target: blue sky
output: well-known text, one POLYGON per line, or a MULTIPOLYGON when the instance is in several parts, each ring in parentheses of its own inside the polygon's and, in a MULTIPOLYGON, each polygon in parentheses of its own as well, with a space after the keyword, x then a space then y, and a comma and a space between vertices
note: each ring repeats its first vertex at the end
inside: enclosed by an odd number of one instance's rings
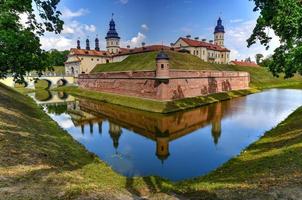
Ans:
POLYGON ((272 48, 268 51, 263 47, 258 44, 249 49, 246 46, 246 41, 255 25, 258 14, 252 11, 254 6, 253 2, 248 0, 75 0, 61 0, 59 8, 63 14, 62 18, 65 22, 65 29, 61 35, 47 34, 41 38, 42 47, 47 50, 52 48, 56 48, 61 50, 70 48, 75 46, 77 38, 80 37, 83 45, 87 35, 92 41, 98 33, 101 43, 101 48, 105 50, 105 42, 104 38, 108 28, 108 24, 111 17, 111 13, 114 13, 114 18, 118 32, 121 38, 121 42, 122 46, 131 45, 131 47, 140 46, 141 42, 145 42, 148 44, 169 44, 176 41, 178 37, 189 34, 195 37, 205 38, 209 40, 213 38, 213 31, 218 17, 221 16, 226 30, 226 47, 232 50, 231 58, 243 59, 250 56, 253 58, 256 53, 270 54, 278 44, 278 38, 274 36, 273 31, 269 30, 274 39, 271 44, 272 48))

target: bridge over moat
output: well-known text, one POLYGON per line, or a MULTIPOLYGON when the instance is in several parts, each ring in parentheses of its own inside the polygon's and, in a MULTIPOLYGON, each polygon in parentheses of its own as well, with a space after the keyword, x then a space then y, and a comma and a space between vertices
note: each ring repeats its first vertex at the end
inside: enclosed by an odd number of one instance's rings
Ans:
MULTIPOLYGON (((75 77, 70 75, 66 76, 64 74, 48 73, 41 76, 39 76, 35 74, 30 74, 24 77, 25 79, 26 84, 25 87, 28 88, 35 88, 35 82, 38 80, 46 80, 49 84, 50 87, 63 86, 69 84, 74 84, 75 82, 75 77)), ((14 77, 10 76, 5 79, 0 79, 0 82, 10 87, 15 87, 14 77)))

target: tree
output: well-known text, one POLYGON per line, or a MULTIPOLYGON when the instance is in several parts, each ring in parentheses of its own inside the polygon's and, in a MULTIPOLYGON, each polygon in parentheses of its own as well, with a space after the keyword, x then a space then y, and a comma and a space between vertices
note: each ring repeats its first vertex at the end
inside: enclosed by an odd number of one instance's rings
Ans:
POLYGON ((263 59, 261 63, 259 64, 260 66, 269 68, 271 64, 273 61, 272 55, 269 56, 263 59))
POLYGON ((39 36, 42 36, 46 31, 53 32, 57 34, 61 32, 63 28, 63 21, 59 18, 61 14, 57 9, 57 5, 60 0, 0 0, 0 78, 4 78, 11 74, 13 75, 15 81, 19 83, 24 82, 24 77, 26 73, 34 70, 40 74, 47 69, 47 65, 45 61, 46 56, 44 51, 40 47, 39 36), (20 14, 27 14, 27 26, 23 26, 20 22, 20 14), (37 9, 38 17, 34 14, 33 5, 37 9), (37 21, 39 16, 42 22, 37 21))
POLYGON ((256 54, 255 56, 256 62, 259 66, 261 63, 261 59, 264 57, 263 54, 256 54))
POLYGON ((55 49, 53 49, 51 50, 47 52, 46 51, 47 59, 47 67, 60 66, 64 66, 64 62, 66 61, 67 56, 69 53, 69 51, 59 51, 55 49))
POLYGON ((273 29, 275 33, 281 40, 281 45, 274 51, 274 55, 272 57, 272 61, 269 65, 269 68, 273 75, 277 76, 281 73, 285 73, 285 78, 289 78, 293 76, 296 72, 302 74, 302 0, 252 0, 255 2, 255 6, 254 11, 260 11, 260 15, 257 21, 256 27, 254 29, 252 34, 248 40, 248 47, 256 43, 257 40, 268 49, 269 47, 269 43, 272 38, 268 36, 268 30, 273 29))

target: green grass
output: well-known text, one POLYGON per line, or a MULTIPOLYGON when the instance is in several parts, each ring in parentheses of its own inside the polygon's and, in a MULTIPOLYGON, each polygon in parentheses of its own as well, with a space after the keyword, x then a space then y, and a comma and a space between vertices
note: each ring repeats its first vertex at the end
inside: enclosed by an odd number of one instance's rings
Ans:
POLYGON ((116 173, 94 155, 89 153, 43 112, 41 108, 34 103, 32 99, 0 84, 0 198, 5 199, 101 199, 113 199, 118 198, 123 199, 135 197, 135 195, 143 195, 149 198, 156 196, 156 199, 164 199, 163 193, 172 193, 196 199, 245 199, 252 197, 262 199, 268 199, 268 191, 273 188, 279 191, 287 187, 292 188, 296 187, 301 188, 302 182, 302 125, 301 121, 302 115, 302 107, 297 110, 275 128, 270 131, 240 154, 210 174, 190 180, 175 183, 156 177, 145 177, 127 178, 116 173), (160 192, 162 194, 154 194, 160 192))
POLYGON ((103 93, 82 89, 75 86, 63 86, 63 87, 52 89, 58 91, 63 91, 69 94, 86 98, 88 98, 108 103, 124 106, 131 108, 152 112, 161 113, 169 113, 178 111, 197 107, 220 101, 227 100, 231 99, 236 97, 243 96, 254 93, 260 90, 252 89, 246 90, 232 91, 224 93, 220 93, 204 96, 183 99, 171 101, 159 101, 128 96, 124 96, 110 93, 103 93))
POLYGON ((45 80, 38 80, 34 83, 35 89, 40 90, 49 89, 51 84, 49 81, 45 80))

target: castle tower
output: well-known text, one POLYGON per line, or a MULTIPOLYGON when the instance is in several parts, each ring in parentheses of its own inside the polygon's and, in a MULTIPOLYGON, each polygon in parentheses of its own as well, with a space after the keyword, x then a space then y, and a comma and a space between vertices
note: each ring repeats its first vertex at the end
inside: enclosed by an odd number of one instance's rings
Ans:
POLYGON ((79 38, 77 41, 77 49, 81 49, 80 42, 79 38))
POLYGON ((95 40, 95 49, 96 51, 100 51, 99 44, 99 42, 98 35, 95 40))
POLYGON ((89 39, 87 37, 86 42, 86 50, 90 50, 90 48, 89 39))
POLYGON ((224 47, 224 36, 225 32, 224 27, 222 24, 222 21, 220 17, 219 18, 217 21, 217 26, 215 27, 214 36, 214 44, 218 45, 222 47, 224 47))
POLYGON ((115 28, 115 23, 113 19, 114 18, 112 18, 109 24, 109 31, 107 32, 107 36, 105 37, 107 44, 107 51, 112 54, 115 54, 119 52, 120 46, 119 46, 120 41, 120 37, 119 37, 117 32, 115 28))
POLYGON ((156 61, 156 78, 169 78, 169 58, 167 54, 162 50, 157 54, 156 61))

